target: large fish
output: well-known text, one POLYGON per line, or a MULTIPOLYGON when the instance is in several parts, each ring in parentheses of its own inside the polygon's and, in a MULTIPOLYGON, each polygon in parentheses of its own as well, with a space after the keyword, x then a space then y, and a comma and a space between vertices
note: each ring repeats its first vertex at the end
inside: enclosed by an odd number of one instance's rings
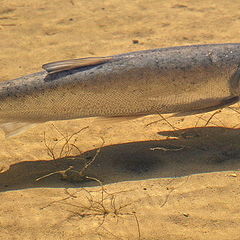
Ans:
POLYGON ((50 63, 43 65, 44 71, 25 76, 17 79, 0 83, 0 126, 8 136, 17 134, 32 125, 48 121, 64 120, 88 117, 130 117, 161 113, 189 114, 209 111, 235 103, 239 100, 240 90, 240 43, 234 44, 217 44, 184 46, 141 51, 105 57, 76 59, 50 63))

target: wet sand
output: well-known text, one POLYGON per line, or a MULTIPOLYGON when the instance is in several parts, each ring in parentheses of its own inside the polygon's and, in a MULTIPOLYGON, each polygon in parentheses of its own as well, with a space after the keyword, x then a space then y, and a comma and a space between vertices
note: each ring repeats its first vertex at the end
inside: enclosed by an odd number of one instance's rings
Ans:
MULTIPOLYGON (((224 109, 211 118, 213 112, 208 114, 174 118, 168 118, 168 122, 162 120, 160 116, 155 115, 117 123, 100 122, 93 119, 81 119, 42 124, 16 137, 5 139, 1 131, 0 172, 0 188, 1 192, 0 239, 134 239, 148 240, 169 239, 239 239, 240 207, 239 199, 240 137, 239 131, 240 115, 235 110, 239 110, 239 104, 235 104, 233 109, 224 109), (73 137, 70 142, 76 146, 61 152, 64 141, 59 141, 62 137, 61 133, 68 136, 87 126, 89 127, 73 137), (92 179, 83 179, 73 171, 80 170, 86 161, 90 160, 97 157, 84 174, 92 179), (67 169, 72 166, 71 170, 55 174, 37 181, 36 179, 47 174, 67 169), (49 155, 46 145, 51 147, 58 143, 53 156, 49 155), (94 178, 99 179, 103 184, 103 189, 99 184, 94 178), (63 179, 64 174, 68 175, 63 179)), ((102 56, 152 48, 194 44, 239 42, 240 30, 240 2, 236 0, 229 2, 224 0, 184 1, 128 1, 112 0, 106 1, 64 0, 40 1, 2 0, 0 7, 0 80, 4 81, 41 70, 41 65, 50 61, 93 56, 102 56)))

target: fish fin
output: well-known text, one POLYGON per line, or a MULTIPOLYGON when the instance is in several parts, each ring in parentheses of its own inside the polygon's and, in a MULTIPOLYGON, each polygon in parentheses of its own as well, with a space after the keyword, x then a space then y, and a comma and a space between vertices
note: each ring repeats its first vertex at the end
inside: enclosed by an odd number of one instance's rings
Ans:
POLYGON ((97 117, 95 121, 93 122, 98 123, 104 123, 108 124, 121 123, 121 122, 134 120, 140 118, 144 116, 147 116, 145 115, 139 115, 135 116, 128 116, 112 117, 97 117))
POLYGON ((32 123, 18 122, 7 122, 5 123, 0 123, 0 128, 4 131, 6 138, 18 135, 23 132, 37 124, 32 123))
POLYGON ((191 115, 197 114, 210 112, 215 110, 229 106, 238 102, 240 97, 236 96, 235 97, 229 98, 224 99, 220 101, 218 101, 216 105, 207 107, 206 108, 198 109, 192 111, 186 112, 180 112, 172 115, 172 116, 177 117, 191 115))
POLYGON ((88 58, 83 58, 67 60, 54 62, 48 63, 43 65, 42 68, 48 72, 49 74, 54 73, 62 71, 69 70, 82 67, 91 66, 95 65, 102 64, 111 60, 113 58, 109 57, 90 57, 88 58))

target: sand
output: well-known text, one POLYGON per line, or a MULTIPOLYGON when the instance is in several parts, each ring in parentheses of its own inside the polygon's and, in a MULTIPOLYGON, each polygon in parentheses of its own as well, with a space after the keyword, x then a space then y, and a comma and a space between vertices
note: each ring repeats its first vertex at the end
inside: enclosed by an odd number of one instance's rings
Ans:
MULTIPOLYGON (((0 210, 0 239, 126 239, 136 240, 185 239, 240 239, 240 175, 238 171, 240 167, 240 132, 239 128, 240 116, 235 110, 240 109, 238 104, 232 109, 224 109, 211 118, 213 112, 208 114, 175 118, 168 118, 168 122, 162 120, 160 116, 152 116, 116 123, 99 122, 94 119, 85 119, 57 122, 42 124, 16 137, 5 139, 1 131, 0 172, 1 205, 0 210), (64 141, 58 141, 64 136, 70 136, 84 127, 88 127, 71 139, 72 149, 61 151, 64 141), (85 161, 90 161, 96 156, 94 163, 84 172, 85 179, 72 170, 81 170, 85 161), (42 179, 36 181, 40 176, 59 171, 64 171, 42 179), (54 157, 47 150, 46 144, 53 151, 54 157), (99 181, 92 181, 98 178, 104 186, 99 186, 99 181), (65 171, 71 165, 73 169, 65 171)), ((180 45, 233 42, 239 42, 240 30, 240 0, 197 0, 193 1, 161 0, 138 1, 112 0, 54 0, 50 1, 16 0, 1 0, 0 9, 0 80, 4 81, 41 70, 41 65, 50 61, 92 56, 102 56, 138 50, 180 45)))

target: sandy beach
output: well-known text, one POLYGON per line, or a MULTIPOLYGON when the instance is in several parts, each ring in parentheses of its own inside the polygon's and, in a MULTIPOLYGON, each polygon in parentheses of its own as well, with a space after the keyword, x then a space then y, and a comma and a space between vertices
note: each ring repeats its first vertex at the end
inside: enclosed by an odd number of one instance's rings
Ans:
MULTIPOLYGON (((133 240, 181 240, 186 239, 203 240, 208 239, 235 240, 240 239, 240 119, 239 103, 230 107, 210 113, 179 117, 153 115, 131 120, 113 123, 98 120, 93 118, 43 123, 15 137, 7 138, 0 132, 1 143, 0 158, 0 193, 1 197, 0 216, 0 239, 22 239, 26 240, 67 239, 106 240, 110 239, 133 240), (79 174, 87 163, 91 163, 86 170, 79 174)), ((105 56, 132 51, 174 46, 212 43, 239 42, 240 30, 240 0, 228 1, 224 0, 166 1, 160 0, 140 1, 110 0, 39 0, 1 0, 0 9, 0 80, 5 81, 42 70, 40 66, 49 62, 80 57, 105 56)))

